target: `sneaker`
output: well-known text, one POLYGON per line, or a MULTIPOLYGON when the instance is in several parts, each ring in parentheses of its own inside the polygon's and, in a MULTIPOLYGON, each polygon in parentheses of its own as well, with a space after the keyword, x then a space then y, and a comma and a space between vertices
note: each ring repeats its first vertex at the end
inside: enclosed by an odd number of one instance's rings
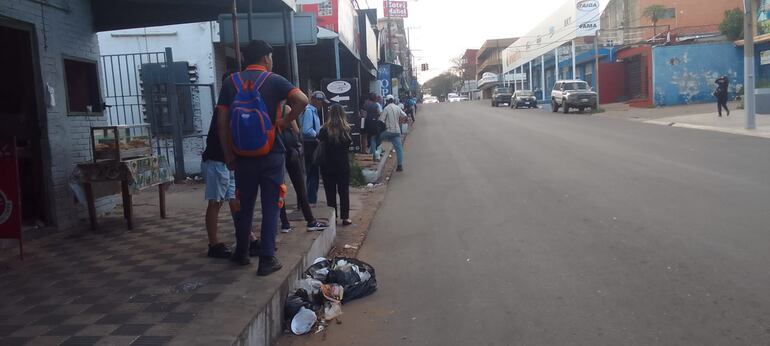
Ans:
POLYGON ((214 245, 208 244, 208 251, 207 256, 213 258, 226 259, 231 257, 232 253, 230 249, 223 243, 214 244, 214 245))
POLYGON ((328 224, 317 220, 314 220, 307 223, 307 230, 308 232, 317 231, 322 231, 329 227, 329 225, 328 224))
POLYGON ((403 167, 400 165, 398 165, 396 169, 397 172, 403 172, 403 167))
POLYGON ((249 253, 249 257, 255 257, 259 256, 260 244, 260 243, 259 239, 250 242, 249 253))
POLYGON ((342 225, 344 226, 348 226, 353 224, 352 220, 350 219, 346 219, 342 220, 342 225))
POLYGON ((282 265, 275 256, 268 257, 259 257, 259 264, 257 272, 257 276, 267 276, 281 269, 282 265))
POLYGON ((286 233, 290 233, 294 228, 290 225, 282 225, 280 231, 280 232, 285 234, 286 233))

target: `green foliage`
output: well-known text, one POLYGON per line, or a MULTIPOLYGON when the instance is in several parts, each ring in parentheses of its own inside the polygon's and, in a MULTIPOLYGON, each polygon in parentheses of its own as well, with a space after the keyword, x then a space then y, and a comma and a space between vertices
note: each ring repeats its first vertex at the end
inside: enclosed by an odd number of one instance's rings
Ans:
POLYGON ((363 168, 359 165, 355 159, 355 155, 351 153, 350 158, 350 165, 351 169, 350 174, 350 186, 357 187, 361 187, 366 185, 365 178, 363 174, 363 168))
POLYGON ((719 27, 721 33, 725 35, 730 40, 734 41, 740 39, 743 35, 743 28, 744 24, 743 20, 744 15, 742 10, 737 8, 725 11, 724 18, 722 22, 719 27))
POLYGON ((645 8, 642 15, 650 20, 654 24, 652 25, 657 25, 657 23, 664 15, 667 9, 664 5, 655 4, 649 6, 645 8))
POLYGON ((461 81, 460 77, 450 72, 445 72, 424 83, 424 87, 430 89, 432 95, 440 97, 445 97, 448 93, 456 91, 456 87, 461 81))

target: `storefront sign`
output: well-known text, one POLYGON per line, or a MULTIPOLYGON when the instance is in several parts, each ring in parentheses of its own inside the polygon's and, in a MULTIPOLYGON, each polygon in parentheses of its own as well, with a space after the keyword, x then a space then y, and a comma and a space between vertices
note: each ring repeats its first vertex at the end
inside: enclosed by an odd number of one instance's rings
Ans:
POLYGON ((353 124, 351 135, 353 139, 350 148, 350 152, 357 152, 361 150, 361 122, 358 116, 360 108, 360 94, 357 77, 347 79, 324 79, 321 81, 322 89, 328 99, 337 104, 342 105, 346 113, 348 123, 353 124))
POLYGON ((763 65, 770 65, 770 50, 768 50, 760 52, 760 64, 763 65))
POLYGON ((594 36, 599 28, 601 13, 600 0, 576 0, 576 21, 575 25, 577 26, 576 37, 594 36))
POLYGON ((20 199, 19 178, 15 139, 14 137, 0 137, 0 239, 19 239, 21 251, 21 218, 20 199))
POLYGON ((395 1, 385 0, 383 8, 385 9, 385 17, 396 18, 408 18, 408 5, 407 1, 395 1))

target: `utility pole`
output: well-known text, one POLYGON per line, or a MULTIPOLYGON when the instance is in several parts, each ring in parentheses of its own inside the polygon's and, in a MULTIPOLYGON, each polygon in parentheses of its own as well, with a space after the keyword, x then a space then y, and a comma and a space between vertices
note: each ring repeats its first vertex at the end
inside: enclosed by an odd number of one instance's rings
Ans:
POLYGON ((744 0, 744 89, 744 98, 746 118, 746 129, 756 129, 755 119, 756 115, 755 92, 754 45, 754 30, 753 26, 754 6, 754 0, 744 0))
POLYGON ((597 101, 595 111, 599 111, 600 100, 599 79, 599 54, 598 45, 600 30, 597 30, 594 37, 594 54, 595 58, 594 67, 594 87, 597 94, 597 101))
POLYGON ((385 58, 387 64, 390 51, 391 37, 392 33, 391 32, 391 28, 390 5, 390 0, 386 0, 386 7, 385 11, 386 19, 387 31, 387 35, 385 49, 385 58))

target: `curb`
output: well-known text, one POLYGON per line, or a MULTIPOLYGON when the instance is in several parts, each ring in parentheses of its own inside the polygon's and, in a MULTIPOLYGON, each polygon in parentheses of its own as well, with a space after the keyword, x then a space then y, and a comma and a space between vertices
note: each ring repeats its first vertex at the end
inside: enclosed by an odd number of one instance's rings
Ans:
POLYGON ((697 125, 684 123, 668 122, 662 121, 651 120, 647 121, 644 121, 644 123, 672 127, 693 129, 707 131, 717 132, 761 138, 770 139, 770 132, 767 133, 763 132, 754 132, 757 130, 735 129, 725 128, 713 126, 703 125, 697 125))
POLYGON ((170 345, 238 345, 273 345, 283 332, 283 323, 284 305, 289 292, 296 290, 306 268, 310 266, 316 258, 326 256, 333 246, 337 231, 335 210, 324 207, 322 214, 329 215, 329 228, 322 232, 315 232, 315 237, 302 254, 297 254, 289 261, 282 260, 286 269, 274 274, 244 285, 230 285, 228 289, 222 292, 212 308, 200 313, 208 315, 206 320, 185 328, 180 335, 171 340, 170 345), (250 311, 245 318, 234 316, 244 311, 250 311), (255 291, 268 293, 263 295, 255 295, 255 291))

